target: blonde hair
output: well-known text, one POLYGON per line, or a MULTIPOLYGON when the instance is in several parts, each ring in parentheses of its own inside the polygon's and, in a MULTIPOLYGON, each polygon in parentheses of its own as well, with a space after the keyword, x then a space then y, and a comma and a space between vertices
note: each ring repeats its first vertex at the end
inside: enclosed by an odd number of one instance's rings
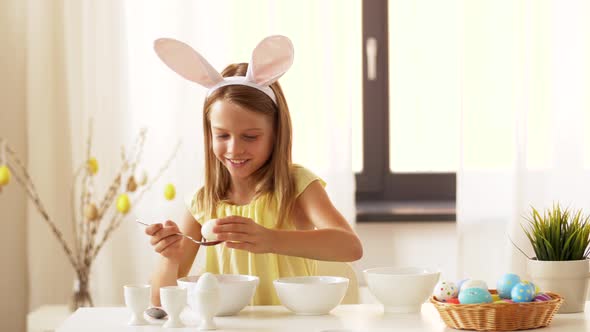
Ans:
MULTIPOLYGON (((288 106, 278 81, 270 85, 276 96, 277 105, 264 93, 254 88, 240 85, 229 85, 214 91, 205 101, 203 109, 203 122, 205 149, 205 184, 198 192, 196 197, 197 211, 201 211, 207 219, 216 218, 216 208, 219 203, 226 200, 230 187, 231 177, 228 171, 213 153, 212 144, 212 133, 209 115, 213 104, 219 100, 229 101, 254 112, 273 118, 274 146, 267 162, 252 174, 256 179, 255 197, 272 193, 278 208, 278 215, 277 226, 290 216, 295 202, 295 183, 291 174, 292 160, 292 136, 291 121, 288 106)), ((245 76, 248 66, 247 62, 227 66, 222 73, 223 77, 236 76, 245 76)))

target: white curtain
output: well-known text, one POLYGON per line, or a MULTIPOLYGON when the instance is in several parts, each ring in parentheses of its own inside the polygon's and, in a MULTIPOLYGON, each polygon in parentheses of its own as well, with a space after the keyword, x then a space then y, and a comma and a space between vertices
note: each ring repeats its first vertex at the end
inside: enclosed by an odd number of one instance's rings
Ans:
MULTIPOLYGON (((117 1, 29 0, 29 20, 28 154, 29 168, 34 178, 39 179, 38 189, 50 213, 67 238, 71 239, 69 192, 74 168, 83 162, 89 119, 93 119, 93 154, 99 162, 99 172, 95 181, 98 193, 102 193, 120 165, 121 146, 130 146, 141 128, 148 129, 142 165, 152 176, 163 163, 179 138, 184 143, 167 172, 126 219, 98 256, 90 276, 92 294, 96 305, 123 304, 122 287, 125 283, 147 282, 158 257, 152 250, 142 228, 132 222, 137 217, 151 223, 168 219, 178 220, 184 211, 183 196, 202 184, 203 173, 201 111, 205 90, 178 77, 161 64, 152 50, 153 39, 166 36, 185 41, 201 52, 218 70, 233 62, 248 62, 252 48, 264 37, 273 34, 283 34, 292 38, 295 48, 295 64, 281 80, 292 114, 294 130, 294 159, 327 179, 329 195, 347 219, 354 224, 354 180, 351 168, 350 136, 352 108, 361 107, 361 56, 360 1, 350 1, 345 4, 338 1, 213 1, 169 2, 117 1), (176 184, 177 198, 172 201, 164 200, 162 190, 166 182, 176 184)), ((73 274, 61 249, 32 206, 28 208, 28 236, 30 283, 30 308, 46 303, 67 303, 71 294, 73 274)))
POLYGON ((535 256, 521 228, 532 205, 540 210, 548 208, 558 201, 563 207, 582 208, 587 215, 590 211, 590 84, 590 4, 586 1, 465 1, 461 5, 463 19, 460 34, 462 48, 461 95, 461 157, 457 188, 457 216, 459 243, 458 278, 469 277, 486 280, 492 288, 501 274, 509 272, 517 273, 524 279, 529 277, 526 273, 526 259, 510 242, 509 237, 530 256, 535 256))
MULTIPOLYGON (((52 1, 30 0, 27 4, 28 29, 27 34, 27 109, 28 167, 42 202, 50 216, 72 247, 73 241, 70 198, 74 169, 84 161, 89 118, 94 118, 93 155, 100 161, 96 184, 98 193, 102 193, 120 163, 120 146, 127 143, 132 128, 128 125, 126 82, 125 47, 123 24, 123 12, 118 1, 86 1, 58 0, 52 1)), ((60 245, 44 222, 33 204, 29 201, 28 212, 28 231, 29 307, 33 309, 43 304, 68 303, 72 294, 74 273, 60 245)), ((117 271, 116 267, 103 263, 105 268, 117 271)))

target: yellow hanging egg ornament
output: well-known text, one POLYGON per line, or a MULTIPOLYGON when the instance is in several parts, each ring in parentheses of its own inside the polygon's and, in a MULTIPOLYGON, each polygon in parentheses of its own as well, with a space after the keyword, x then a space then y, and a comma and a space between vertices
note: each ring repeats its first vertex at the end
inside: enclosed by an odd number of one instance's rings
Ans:
POLYGON ((4 185, 8 184, 11 178, 11 175, 10 170, 6 165, 2 165, 1 167, 0 165, 0 185, 4 185))
POLYGON ((90 174, 95 175, 98 171, 98 163, 96 159, 94 158, 90 158, 87 162, 88 172, 89 170, 90 174))
POLYGON ((176 192, 173 184, 168 184, 165 186, 164 195, 167 200, 173 200, 175 197, 176 192))
POLYGON ((84 214, 87 220, 90 221, 94 221, 97 219, 98 215, 98 211, 95 204, 91 203, 89 204, 87 204, 84 209, 84 214))
POLYGON ((127 194, 120 194, 117 199, 117 210, 123 214, 126 214, 130 209, 131 205, 127 194))

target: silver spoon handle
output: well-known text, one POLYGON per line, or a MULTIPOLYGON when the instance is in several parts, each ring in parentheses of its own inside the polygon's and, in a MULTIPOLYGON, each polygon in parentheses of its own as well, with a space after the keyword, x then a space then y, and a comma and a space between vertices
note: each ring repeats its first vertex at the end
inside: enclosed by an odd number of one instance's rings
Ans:
MULTIPOLYGON (((190 236, 182 233, 175 233, 188 239, 197 244, 205 246, 212 246, 224 242, 222 241, 205 241, 200 241, 196 240, 190 236)), ((136 222, 142 225, 147 226, 152 226, 149 224, 147 224, 137 219, 136 218, 136 222)))
POLYGON ((136 222, 145 226, 152 226, 150 224, 146 224, 146 223, 139 221, 141 220, 136 219, 136 222))
MULTIPOLYGON (((203 242, 196 240, 190 236, 179 232, 180 233, 176 233, 176 235, 179 235, 189 239, 190 240, 198 244, 204 243, 203 242)), ((137 219, 136 222, 145 226, 152 226, 149 224, 147 224, 137 219)))

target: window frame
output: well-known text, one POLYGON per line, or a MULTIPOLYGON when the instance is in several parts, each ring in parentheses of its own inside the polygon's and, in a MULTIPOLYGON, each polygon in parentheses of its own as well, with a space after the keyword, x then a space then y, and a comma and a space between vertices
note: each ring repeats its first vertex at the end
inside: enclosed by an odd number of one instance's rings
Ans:
MULTIPOLYGON (((453 207, 456 197, 456 173, 391 173, 389 165, 389 96, 388 75, 389 77, 388 52, 388 0, 362 0, 362 21, 363 103, 363 171, 355 174, 357 187, 356 192, 356 203, 361 206, 375 202, 389 202, 393 203, 408 202, 416 203, 441 202, 451 202, 453 207), (366 42, 370 36, 377 39, 377 75, 375 80, 367 80, 367 57, 366 42)), ((404 220, 414 219, 429 220, 455 220, 454 207, 451 213, 442 213, 397 216, 387 212, 380 213, 379 219, 404 220)), ((378 216, 364 215, 357 214, 357 221, 368 221, 378 216)))

